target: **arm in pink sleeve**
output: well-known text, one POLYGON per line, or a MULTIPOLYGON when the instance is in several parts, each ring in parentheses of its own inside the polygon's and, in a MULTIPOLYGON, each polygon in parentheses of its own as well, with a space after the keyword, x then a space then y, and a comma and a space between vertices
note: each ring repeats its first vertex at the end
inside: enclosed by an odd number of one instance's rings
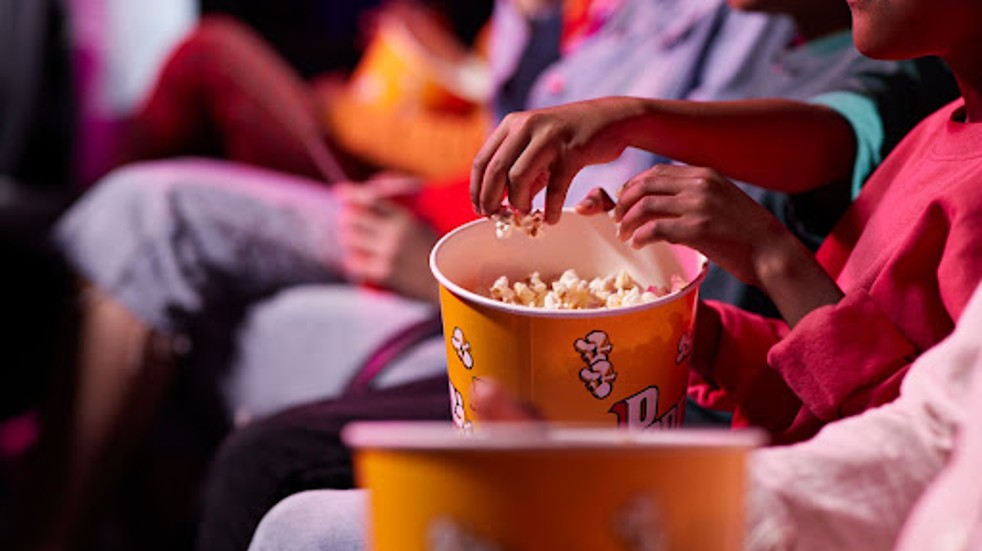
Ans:
POLYGON ((768 350, 785 336, 788 330, 784 321, 767 318, 718 301, 704 301, 699 305, 693 369, 690 379, 689 396, 702 405, 710 408, 734 411, 734 426, 754 425, 762 427, 774 434, 782 431, 794 420, 801 403, 766 361, 768 350))
POLYGON ((902 378, 918 351, 865 291, 854 291, 836 304, 820 308, 804 318, 786 339, 774 346, 768 357, 768 361, 813 414, 819 418, 828 421, 861 412, 871 406, 887 402, 895 398, 902 378))
POLYGON ((807 315, 788 336, 771 350, 768 360, 812 414, 826 422, 858 413, 894 399, 911 362, 926 349, 944 339, 951 331, 982 276, 982 249, 977 235, 982 235, 982 221, 976 214, 978 209, 965 207, 964 202, 934 203, 914 224, 902 247, 896 251, 868 291, 852 289, 838 304, 821 308, 807 315))

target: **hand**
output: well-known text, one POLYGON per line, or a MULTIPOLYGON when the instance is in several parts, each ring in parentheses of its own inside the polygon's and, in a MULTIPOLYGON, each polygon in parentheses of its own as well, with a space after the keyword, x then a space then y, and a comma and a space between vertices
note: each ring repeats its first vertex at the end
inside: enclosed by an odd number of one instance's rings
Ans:
POLYGON ((362 182, 346 182, 341 192, 346 197, 360 196, 379 199, 385 198, 390 199, 408 198, 419 192, 423 185, 422 181, 417 177, 394 172, 381 172, 362 182))
POLYGON ((577 172, 586 165, 612 161, 622 153, 627 144, 620 130, 624 127, 615 123, 626 121, 638 114, 637 107, 641 104, 628 98, 605 98, 600 100, 572 103, 546 109, 509 114, 493 132, 474 159, 471 175, 471 197, 476 212, 486 215, 497 213, 506 194, 511 206, 524 214, 530 212, 532 196, 546 188, 545 221, 552 224, 559 220, 570 182, 577 172))
POLYGON ((760 265, 771 251, 784 250, 784 245, 795 238, 775 217, 715 170, 697 167, 663 164, 654 167, 629 180, 621 191, 613 213, 614 220, 619 223, 618 236, 636 248, 659 241, 683 244, 698 250, 743 282, 760 286, 760 265))
POLYGON ((349 280, 380 285, 409 297, 434 302, 438 301, 438 287, 429 269, 428 260, 430 251, 437 241, 436 233, 397 200, 405 190, 418 187, 418 182, 411 179, 386 177, 359 185, 341 185, 336 187, 342 204, 339 220, 339 237, 342 248, 342 266, 349 280))
POLYGON ((558 0, 513 0, 514 7, 520 14, 527 18, 532 18, 556 8, 562 3, 558 0))
POLYGON ((543 418, 534 406, 518 398, 493 381, 483 377, 483 379, 475 379, 475 383, 471 389, 471 398, 474 410, 479 412, 482 421, 491 422, 543 422, 543 418))
MULTIPOLYGON (((837 302, 844 294, 806 247, 769 212, 714 170, 692 166, 658 165, 628 181, 621 192, 612 213, 621 238, 637 248, 660 240, 686 245, 698 250, 743 282, 763 288, 791 327, 815 308, 837 302)), ((595 190, 577 208, 584 212, 596 212, 610 205, 595 190)))

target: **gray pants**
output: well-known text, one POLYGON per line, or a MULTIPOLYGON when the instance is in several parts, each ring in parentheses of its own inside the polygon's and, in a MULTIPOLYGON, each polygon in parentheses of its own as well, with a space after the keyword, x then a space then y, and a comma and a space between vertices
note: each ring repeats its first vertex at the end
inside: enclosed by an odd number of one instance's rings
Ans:
MULTIPOLYGON (((337 395, 368 355, 402 328, 434 314, 435 306, 382 291, 373 291, 349 284, 340 276, 336 221, 339 205, 331 191, 318 182, 230 163, 193 158, 139 164, 117 170, 97 184, 65 215, 56 228, 56 240, 74 267, 97 287, 126 306, 138 318, 158 330, 176 335, 227 332, 234 347, 221 385, 231 412, 239 418, 262 415, 305 401, 337 395)), ((435 337, 415 347, 392 364, 377 383, 382 386, 439 373, 446 368, 443 340, 435 337)))
POLYGON ((281 501, 266 514, 258 527, 248 551, 362 551, 366 546, 368 495, 366 490, 350 490, 317 490, 302 492, 288 497, 281 501))

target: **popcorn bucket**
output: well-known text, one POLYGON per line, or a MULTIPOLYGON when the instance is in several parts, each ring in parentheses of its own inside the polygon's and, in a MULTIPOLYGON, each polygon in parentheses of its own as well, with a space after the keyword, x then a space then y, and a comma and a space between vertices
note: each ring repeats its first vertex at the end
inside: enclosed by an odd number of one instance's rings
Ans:
POLYGON ((530 551, 553 550, 624 551, 736 551, 743 547, 746 454, 764 441, 761 432, 719 430, 629 431, 607 428, 521 426, 487 423, 469 435, 441 422, 361 422, 344 427, 343 440, 353 448, 357 485, 369 489, 368 548, 377 551, 530 551))
POLYGON ((444 30, 425 13, 418 10, 407 9, 383 15, 373 36, 351 78, 349 91, 360 100, 382 107, 406 110, 458 111, 488 100, 490 93, 490 73, 485 62, 451 41, 444 30))
POLYGON ((558 224, 544 227, 539 237, 530 238, 522 234, 499 239, 493 221, 479 220, 460 227, 443 237, 431 252, 430 267, 440 284, 441 310, 447 349, 452 414, 456 425, 466 430, 481 417, 469 399, 473 388, 488 378, 533 405, 549 420, 635 428, 667 428, 680 426, 683 418, 698 288, 708 269, 707 258, 693 249, 661 242, 635 250, 615 237, 616 225, 606 216, 581 216, 568 209, 558 224), (512 280, 524 278, 536 270, 545 282, 571 268, 586 280, 625 270, 644 286, 670 287, 673 276, 686 282, 682 288, 648 303, 610 309, 550 310, 503 303, 489 298, 485 292, 502 274, 512 280))

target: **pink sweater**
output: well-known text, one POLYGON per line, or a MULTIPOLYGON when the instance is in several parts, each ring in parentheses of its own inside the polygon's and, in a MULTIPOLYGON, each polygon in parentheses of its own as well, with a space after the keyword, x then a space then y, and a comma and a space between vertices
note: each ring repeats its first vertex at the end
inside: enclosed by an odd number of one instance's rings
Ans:
POLYGON ((816 309, 791 330, 782 321, 766 319, 717 302, 699 312, 720 321, 714 354, 695 365, 689 395, 706 406, 733 410, 735 426, 756 425, 769 429, 775 442, 798 441, 812 436, 822 425, 893 400, 912 360, 949 334, 982 275, 982 124, 962 124, 963 101, 957 100, 927 118, 902 141, 869 180, 857 199, 816 254, 818 259, 838 283, 846 296, 837 304, 816 309))

